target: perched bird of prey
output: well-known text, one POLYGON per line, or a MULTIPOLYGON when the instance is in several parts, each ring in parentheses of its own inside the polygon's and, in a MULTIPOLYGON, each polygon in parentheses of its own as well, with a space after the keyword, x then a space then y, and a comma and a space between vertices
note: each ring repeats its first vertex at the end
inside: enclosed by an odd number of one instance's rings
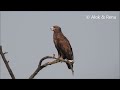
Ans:
POLYGON ((59 26, 55 25, 56 26, 51 27, 51 29, 54 33, 53 34, 53 40, 56 48, 58 52, 58 58, 60 58, 64 59, 69 60, 69 63, 66 62, 68 68, 72 70, 73 72, 73 62, 74 64, 73 60, 74 58, 72 48, 69 41, 64 35, 62 32, 61 28, 59 26))

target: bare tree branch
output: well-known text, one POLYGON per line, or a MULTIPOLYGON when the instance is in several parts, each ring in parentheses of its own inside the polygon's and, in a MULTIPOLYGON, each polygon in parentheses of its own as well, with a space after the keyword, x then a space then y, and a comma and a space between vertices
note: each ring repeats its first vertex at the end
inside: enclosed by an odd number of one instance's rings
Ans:
POLYGON ((8 52, 3 53, 2 48, 2 46, 0 46, 0 54, 5 64, 10 75, 12 79, 15 79, 15 77, 8 63, 10 62, 8 61, 7 61, 4 55, 5 54, 8 52))
MULTIPOLYGON (((60 58, 56 58, 54 53, 53 56, 46 56, 41 59, 36 70, 35 71, 29 78, 29 79, 33 79, 37 74, 38 72, 44 68, 49 65, 55 64, 61 62, 69 63, 72 71, 72 75, 74 73, 73 68, 69 61, 65 59, 60 58), (42 65, 41 65, 44 60, 46 60, 47 59, 56 59, 54 61, 48 62, 42 65)), ((8 63, 10 62, 6 60, 5 55, 7 53, 9 52, 7 52, 3 53, 2 48, 2 46, 0 46, 0 54, 3 60, 10 75, 12 79, 15 79, 15 77, 8 63)))
POLYGON ((41 59, 39 63, 38 67, 35 71, 29 78, 29 79, 33 79, 37 74, 37 73, 45 67, 49 65, 50 65, 60 62, 68 62, 70 65, 72 69, 71 68, 72 72, 73 73, 74 73, 73 69, 69 61, 64 59, 59 58, 55 58, 54 54, 53 56, 46 56, 41 59), (54 61, 45 63, 46 64, 41 65, 44 60, 46 60, 47 59, 56 59, 54 61))

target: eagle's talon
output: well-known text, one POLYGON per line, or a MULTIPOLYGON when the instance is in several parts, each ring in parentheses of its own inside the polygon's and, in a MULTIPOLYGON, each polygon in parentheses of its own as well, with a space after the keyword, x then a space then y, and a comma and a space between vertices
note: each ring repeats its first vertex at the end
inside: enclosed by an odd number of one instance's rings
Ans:
POLYGON ((64 59, 61 57, 59 57, 60 62, 62 63, 64 59))

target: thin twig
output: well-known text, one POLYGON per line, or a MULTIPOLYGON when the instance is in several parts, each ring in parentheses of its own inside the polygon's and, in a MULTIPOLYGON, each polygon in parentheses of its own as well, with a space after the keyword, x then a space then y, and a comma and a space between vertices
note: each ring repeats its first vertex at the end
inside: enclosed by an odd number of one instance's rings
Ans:
POLYGON ((2 46, 0 46, 0 54, 5 64, 10 75, 12 79, 15 79, 15 77, 8 63, 8 62, 5 57, 5 56, 3 55, 7 53, 3 53, 2 48, 2 46))

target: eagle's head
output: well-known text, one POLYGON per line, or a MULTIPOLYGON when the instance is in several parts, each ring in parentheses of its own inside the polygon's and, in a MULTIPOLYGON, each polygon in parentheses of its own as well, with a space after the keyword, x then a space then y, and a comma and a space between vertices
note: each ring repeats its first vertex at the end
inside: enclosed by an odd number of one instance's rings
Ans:
POLYGON ((59 26, 55 25, 50 28, 50 29, 56 33, 57 33, 61 32, 61 28, 59 26))

